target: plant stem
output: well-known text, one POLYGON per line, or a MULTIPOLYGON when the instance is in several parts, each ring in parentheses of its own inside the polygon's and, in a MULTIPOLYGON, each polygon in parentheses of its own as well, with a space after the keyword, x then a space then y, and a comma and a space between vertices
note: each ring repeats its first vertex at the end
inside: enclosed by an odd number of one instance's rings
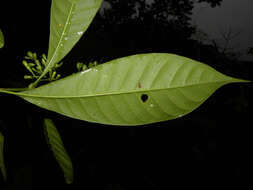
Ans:
POLYGON ((0 90, 6 91, 19 92, 24 91, 30 89, 28 88, 0 88, 0 90))

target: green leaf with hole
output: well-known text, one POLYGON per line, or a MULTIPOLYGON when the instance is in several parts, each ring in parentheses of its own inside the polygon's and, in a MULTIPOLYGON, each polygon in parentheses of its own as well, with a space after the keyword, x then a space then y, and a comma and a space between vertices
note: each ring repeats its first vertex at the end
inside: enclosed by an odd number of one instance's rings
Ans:
POLYGON ((95 16, 103 0, 52 0, 51 11, 50 35, 49 44, 49 49, 47 59, 47 66, 40 77, 37 81, 38 81, 66 55, 73 47, 78 41, 82 35, 87 29, 95 16))
POLYGON ((19 93, 13 93, 38 106, 74 118, 94 122, 112 125, 140 125, 163 121, 178 118, 191 112, 198 107, 217 89, 223 85, 235 82, 246 82, 245 80, 237 79, 221 74, 209 66, 191 59, 171 54, 159 53, 144 54, 135 55, 114 60, 100 65, 60 80, 32 90, 19 93))
POLYGON ((67 153, 65 149, 59 133, 52 120, 50 119, 44 119, 44 125, 45 135, 48 143, 54 155, 62 170, 63 171, 66 183, 69 184, 73 183, 74 176, 73 172, 73 168, 71 160, 67 153))
POLYGON ((8 179, 7 178, 7 177, 4 161, 4 154, 3 156, 4 152, 3 153, 4 145, 4 137, 2 133, 0 131, 0 167, 4 180, 8 179))
POLYGON ((0 28, 0 48, 3 48, 4 46, 4 36, 0 28))

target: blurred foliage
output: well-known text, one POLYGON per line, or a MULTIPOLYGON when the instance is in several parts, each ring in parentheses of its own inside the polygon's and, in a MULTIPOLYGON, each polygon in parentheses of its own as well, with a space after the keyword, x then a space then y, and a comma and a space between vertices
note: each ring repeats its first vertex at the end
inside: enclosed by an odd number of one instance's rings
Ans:
POLYGON ((3 48, 4 46, 4 36, 0 28, 0 48, 3 48))
POLYGON ((148 24, 154 20, 164 24, 164 25, 168 25, 173 24, 175 28, 190 27, 187 29, 191 28, 190 24, 190 20, 191 20, 190 16, 194 7, 194 3, 198 3, 205 2, 209 3, 213 7, 220 5, 222 0, 200 0, 196 1, 192 0, 166 0, 168 1, 160 0, 155 0, 151 1, 143 0, 129 0, 125 1, 115 0, 108 0, 104 1, 106 12, 105 10, 103 16, 109 23, 116 24, 127 23, 134 20, 145 21, 138 24, 148 24))

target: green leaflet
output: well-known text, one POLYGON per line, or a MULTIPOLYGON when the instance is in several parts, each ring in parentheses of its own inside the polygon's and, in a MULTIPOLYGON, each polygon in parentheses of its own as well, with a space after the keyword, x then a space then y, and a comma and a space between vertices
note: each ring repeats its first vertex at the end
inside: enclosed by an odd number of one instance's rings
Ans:
POLYGON ((159 53, 143 54, 120 58, 59 80, 32 90, 18 93, 8 92, 17 95, 34 104, 43 108, 54 111, 73 118, 94 122, 113 125, 140 125, 163 121, 177 118, 187 114, 195 109, 199 106, 217 89, 223 85, 234 82, 246 82, 246 81, 223 75, 212 68, 199 62, 183 57, 171 54, 159 53))
POLYGON ((67 153, 65 149, 59 133, 51 119, 45 119, 44 122, 45 130, 45 134, 49 145, 54 155, 62 170, 64 174, 65 180, 67 184, 71 184, 73 181, 74 176, 73 171, 72 163, 70 158, 67 153))
POLYGON ((4 36, 0 28, 0 48, 3 48, 4 46, 4 36))
POLYGON ((0 131, 0 168, 4 179, 5 181, 7 177, 4 161, 4 157, 3 153, 5 152, 3 152, 4 146, 4 137, 0 131))
POLYGON ((95 16, 103 0, 52 0, 51 13, 50 34, 49 45, 49 49, 47 58, 48 62, 47 61, 47 66, 40 77, 37 82, 67 54, 79 40, 84 32, 85 32, 95 16))

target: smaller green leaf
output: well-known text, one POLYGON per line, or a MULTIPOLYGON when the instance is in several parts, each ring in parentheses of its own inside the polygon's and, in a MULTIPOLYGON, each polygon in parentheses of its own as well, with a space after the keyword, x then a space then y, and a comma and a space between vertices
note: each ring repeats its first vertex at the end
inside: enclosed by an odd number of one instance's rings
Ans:
POLYGON ((50 69, 54 68, 57 63, 64 57, 65 57, 78 41, 88 28, 94 18, 100 7, 102 3, 102 0, 53 0, 51 8, 50 29, 50 34, 48 56, 46 66, 43 72, 34 84, 36 87, 36 85, 50 69))
POLYGON ((7 176, 4 162, 3 150, 4 146, 4 137, 2 133, 0 131, 0 168, 4 179, 6 182, 7 176))
POLYGON ((71 160, 67 153, 65 149, 59 133, 51 119, 45 119, 44 121, 45 133, 48 143, 54 155, 64 174, 65 180, 67 184, 71 184, 73 181, 73 168, 71 160))
POLYGON ((0 28, 0 48, 3 48, 4 46, 4 36, 0 28))

